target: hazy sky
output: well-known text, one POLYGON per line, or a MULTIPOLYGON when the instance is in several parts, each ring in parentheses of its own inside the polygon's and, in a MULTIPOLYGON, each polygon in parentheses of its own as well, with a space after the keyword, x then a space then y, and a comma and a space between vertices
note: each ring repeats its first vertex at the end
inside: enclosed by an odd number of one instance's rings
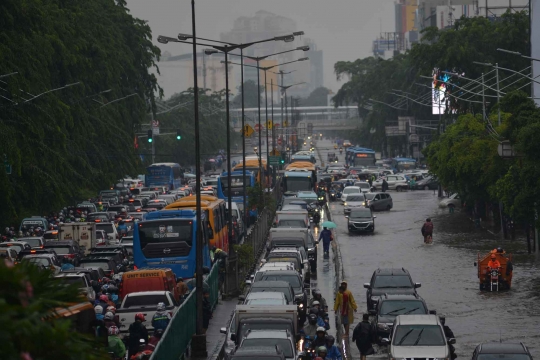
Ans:
MULTIPOLYGON (((340 88, 333 71, 334 63, 341 60, 353 60, 371 55, 372 42, 380 32, 381 26, 383 31, 395 31, 394 0, 226 0, 196 0, 196 14, 197 36, 215 39, 219 39, 220 33, 231 29, 235 19, 241 16, 253 16, 257 10, 264 10, 293 19, 297 22, 298 30, 305 31, 305 36, 311 38, 317 45, 318 49, 324 51, 324 84, 335 92, 340 88)), ((191 0, 126 0, 132 15, 148 21, 152 30, 154 41, 162 50, 166 50, 175 55, 189 51, 189 46, 184 46, 181 50, 178 46, 157 44, 157 35, 175 36, 179 33, 191 33, 191 0)))

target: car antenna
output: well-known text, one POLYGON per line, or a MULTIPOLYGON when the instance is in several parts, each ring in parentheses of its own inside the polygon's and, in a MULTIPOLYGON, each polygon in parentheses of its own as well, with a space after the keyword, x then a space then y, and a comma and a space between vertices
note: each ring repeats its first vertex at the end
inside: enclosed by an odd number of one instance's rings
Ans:
POLYGON ((500 343, 502 343, 502 329, 501 328, 499 329, 500 333, 500 343))

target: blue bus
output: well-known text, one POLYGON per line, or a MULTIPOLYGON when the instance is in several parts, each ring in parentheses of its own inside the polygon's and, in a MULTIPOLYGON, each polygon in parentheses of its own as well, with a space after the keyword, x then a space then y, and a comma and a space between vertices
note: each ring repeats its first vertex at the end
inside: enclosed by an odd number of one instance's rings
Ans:
POLYGON ((176 163, 157 163, 150 165, 147 169, 147 173, 145 177, 145 186, 148 187, 166 186, 169 190, 178 189, 182 184, 183 173, 182 169, 180 165, 176 163))
MULTIPOLYGON (((244 182, 243 177, 243 171, 231 171, 231 187, 230 191, 227 190, 228 186, 228 172, 223 172, 218 179, 217 188, 217 198, 227 200, 229 195, 232 195, 231 202, 243 203, 243 186, 244 182)), ((245 176, 246 186, 246 192, 248 187, 254 187, 256 181, 254 172, 246 170, 245 176)))
POLYGON ((358 166, 373 166, 376 160, 375 155, 375 151, 371 149, 359 147, 349 147, 346 151, 345 162, 346 160, 346 165, 353 167, 358 166))
POLYGON ((312 171, 308 170, 297 169, 289 171, 285 171, 283 181, 284 192, 288 195, 292 193, 296 193, 300 191, 314 191, 315 185, 315 179, 312 174, 312 171))
MULTIPOLYGON (((133 247, 134 263, 137 268, 147 267, 152 268, 171 268, 177 277, 192 278, 196 270, 196 235, 198 227, 195 210, 186 209, 182 210, 165 210, 146 213, 142 221, 138 222, 133 234, 133 247)), ((206 214, 202 213, 202 222, 203 250, 203 266, 211 266, 209 250, 208 227, 206 214)))
POLYGON ((395 158, 393 159, 392 160, 392 167, 398 171, 398 172, 402 172, 404 170, 415 169, 416 167, 416 159, 408 158, 395 158))

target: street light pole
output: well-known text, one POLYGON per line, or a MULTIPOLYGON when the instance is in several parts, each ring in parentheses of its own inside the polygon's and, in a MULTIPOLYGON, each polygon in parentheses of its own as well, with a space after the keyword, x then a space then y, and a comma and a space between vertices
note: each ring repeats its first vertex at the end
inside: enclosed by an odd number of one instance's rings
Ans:
POLYGON ((227 219, 228 227, 228 240, 230 245, 232 239, 232 205, 231 176, 231 171, 230 140, 230 126, 229 91, 229 78, 228 71, 229 73, 228 62, 228 47, 229 46, 225 45, 225 71, 226 93, 226 125, 227 161, 227 175, 228 195, 227 193, 228 205, 227 219))
POLYGON ((243 175, 243 203, 244 219, 243 223, 245 228, 244 231, 248 231, 247 230, 246 224, 248 224, 248 216, 246 196, 246 158, 245 137, 244 133, 245 119, 245 114, 244 91, 244 64, 243 49, 241 49, 241 55, 240 53, 241 63, 241 96, 242 132, 242 157, 243 169, 242 167, 243 175))
POLYGON ((265 201, 264 200, 263 189, 263 182, 265 181, 265 177, 263 172, 262 161, 262 144, 261 133, 262 129, 261 124, 261 120, 260 87, 260 68, 259 64, 260 60, 257 58, 257 90, 258 112, 258 122, 259 128, 258 133, 259 139, 258 144, 258 161, 259 159, 260 187, 261 191, 260 192, 261 200, 265 201))
MULTIPOLYGON (((268 69, 264 68, 265 80, 264 79, 265 97, 265 113, 266 123, 268 126, 268 117, 267 86, 267 70, 268 69)), ((269 158, 269 130, 267 125, 266 128, 266 140, 267 160, 266 171, 268 171, 270 163, 269 158)), ((272 122, 272 131, 273 129, 273 120, 272 122)))

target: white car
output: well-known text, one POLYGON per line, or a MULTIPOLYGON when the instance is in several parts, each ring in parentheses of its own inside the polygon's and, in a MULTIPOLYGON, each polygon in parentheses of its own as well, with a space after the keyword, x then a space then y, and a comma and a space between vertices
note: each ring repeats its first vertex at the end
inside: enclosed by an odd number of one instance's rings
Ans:
POLYGON ((360 187, 358 186, 347 186, 349 187, 345 187, 342 193, 341 200, 343 203, 346 202, 347 198, 348 195, 355 194, 362 194, 362 191, 360 187))
MULTIPOLYGON (((398 174, 396 175, 390 175, 386 176, 386 180, 388 184, 388 189, 390 190, 403 191, 409 189, 409 184, 407 179, 404 175, 400 175, 398 174)), ((382 190, 382 186, 383 178, 380 178, 374 182, 373 183, 373 187, 377 190, 382 190)))
POLYGON ((368 182, 364 181, 358 181, 354 183, 354 186, 356 186, 360 187, 361 191, 364 193, 370 192, 371 188, 368 182))
POLYGON ((459 194, 455 193, 448 198, 444 199, 439 202, 439 207, 442 208, 448 208, 452 207, 457 208, 461 207, 461 200, 459 194))

